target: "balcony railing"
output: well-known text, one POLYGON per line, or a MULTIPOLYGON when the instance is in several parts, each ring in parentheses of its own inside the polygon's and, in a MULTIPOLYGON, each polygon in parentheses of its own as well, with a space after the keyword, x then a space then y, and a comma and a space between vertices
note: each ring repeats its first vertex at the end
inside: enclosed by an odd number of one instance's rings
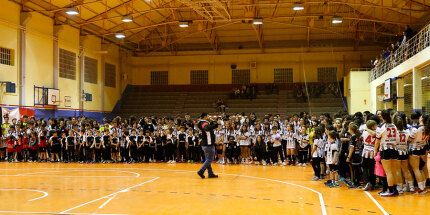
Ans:
POLYGON ((377 63, 377 65, 373 68, 369 74, 369 82, 370 82, 376 79, 394 68, 405 61, 426 48, 430 46, 430 24, 427 24, 424 28, 419 31, 416 35, 403 44, 393 53, 388 57, 384 59, 377 63))

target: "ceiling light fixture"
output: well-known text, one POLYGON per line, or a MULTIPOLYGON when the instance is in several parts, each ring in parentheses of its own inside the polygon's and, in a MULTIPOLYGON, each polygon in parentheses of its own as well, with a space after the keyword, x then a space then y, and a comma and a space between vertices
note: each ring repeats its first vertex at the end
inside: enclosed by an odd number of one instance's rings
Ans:
POLYGON ((179 27, 184 28, 189 27, 189 22, 187 21, 180 21, 179 23, 179 27))
POLYGON ((76 7, 69 7, 71 8, 66 8, 65 13, 69 15, 78 15, 79 13, 79 9, 76 7))
POLYGON ((427 76, 423 77, 421 77, 421 80, 424 80, 430 78, 427 76))
POLYGON ((130 15, 126 15, 122 17, 122 22, 127 22, 125 23, 129 22, 132 22, 133 21, 133 17, 130 15))
POLYGON ((253 23, 255 25, 262 25, 263 23, 263 19, 261 18, 254 18, 253 23))
POLYGON ((125 32, 117 32, 115 35, 116 38, 118 39, 122 39, 126 37, 124 33, 125 32))
POLYGON ((333 25, 334 24, 338 24, 343 22, 342 17, 338 16, 334 16, 332 20, 333 25))
POLYGON ((296 11, 304 10, 304 4, 299 2, 295 2, 297 3, 294 3, 293 10, 296 11))

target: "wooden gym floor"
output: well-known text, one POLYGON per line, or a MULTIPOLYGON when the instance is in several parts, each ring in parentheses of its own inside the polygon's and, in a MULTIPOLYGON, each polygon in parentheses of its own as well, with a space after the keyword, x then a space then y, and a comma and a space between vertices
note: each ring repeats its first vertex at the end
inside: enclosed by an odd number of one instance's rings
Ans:
POLYGON ((378 198, 376 190, 368 193, 358 190, 349 190, 345 187, 337 188, 326 188, 322 181, 316 182, 310 181, 312 174, 312 167, 226 165, 214 165, 214 169, 221 177, 217 179, 200 179, 195 172, 201 164, 88 164, 10 163, 1 162, 0 170, 0 214, 166 214, 272 214, 345 214, 358 215, 385 214, 400 215, 426 214, 430 209, 430 194, 422 195, 405 194, 396 198, 378 198))

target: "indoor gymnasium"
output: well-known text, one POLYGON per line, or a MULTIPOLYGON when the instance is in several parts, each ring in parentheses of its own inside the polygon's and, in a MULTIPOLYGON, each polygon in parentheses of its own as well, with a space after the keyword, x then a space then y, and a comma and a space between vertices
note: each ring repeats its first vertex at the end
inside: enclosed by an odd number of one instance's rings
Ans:
POLYGON ((88 214, 101 215, 194 214, 261 215, 266 214, 311 215, 411 215, 426 214, 430 209, 430 145, 430 32, 430 0, 109 0, 0 0, 0 125, 0 214, 88 214))

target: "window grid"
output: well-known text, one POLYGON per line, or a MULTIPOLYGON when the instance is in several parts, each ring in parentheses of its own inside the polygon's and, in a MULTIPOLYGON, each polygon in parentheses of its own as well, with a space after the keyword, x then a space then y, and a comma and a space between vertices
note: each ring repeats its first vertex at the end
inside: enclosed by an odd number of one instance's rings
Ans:
POLYGON ((333 82, 337 82, 337 68, 335 67, 323 67, 317 69, 318 73, 318 81, 321 82, 329 83, 333 82))
POLYGON ((12 57, 12 49, 4 48, 0 47, 0 64, 9 65, 11 66, 13 62, 12 57))
POLYGON ((191 70, 190 73, 190 80, 191 84, 196 85, 201 85, 208 84, 208 70, 191 70))
POLYGON ((97 84, 97 78, 98 64, 97 60, 89 57, 85 57, 85 66, 84 77, 84 81, 90 83, 97 84))
POLYGON ((111 87, 115 88, 116 86, 116 69, 115 65, 107 63, 105 63, 105 86, 111 87))
POLYGON ((168 71, 151 71, 151 85, 168 85, 168 71))
POLYGON ((277 83, 292 83, 293 81, 293 69, 291 68, 275 68, 274 71, 274 82, 277 83))
POLYGON ((76 80, 76 54, 72 52, 62 49, 60 49, 59 52, 59 77, 64 78, 75 80, 76 80))
POLYGON ((249 84, 250 82, 250 70, 248 69, 239 69, 237 70, 232 70, 232 84, 249 84))

